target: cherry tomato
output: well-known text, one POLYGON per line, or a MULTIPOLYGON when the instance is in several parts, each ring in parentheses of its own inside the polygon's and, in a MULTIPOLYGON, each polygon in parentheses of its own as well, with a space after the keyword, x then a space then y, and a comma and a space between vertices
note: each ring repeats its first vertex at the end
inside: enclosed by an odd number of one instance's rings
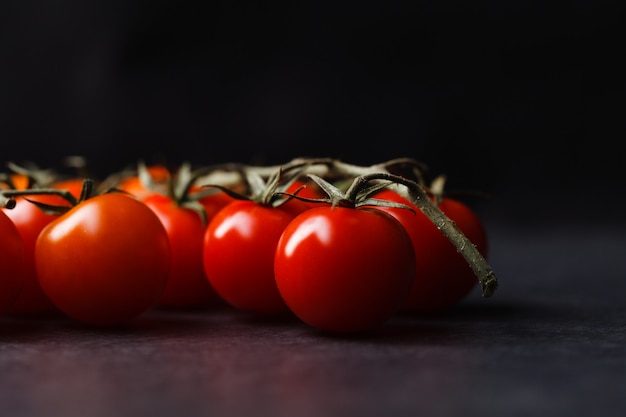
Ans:
MULTIPOLYGON (((416 213, 406 209, 379 207, 392 215, 402 223, 411 237, 416 257, 416 273, 414 283, 408 298, 402 306, 402 310, 428 312, 439 311, 453 307, 468 295, 478 282, 476 276, 463 257, 459 254, 454 246, 421 211, 393 190, 385 190, 375 195, 376 198, 399 202, 412 206, 416 213)), ((443 198, 438 206, 476 246, 481 255, 487 257, 487 236, 486 231, 479 217, 469 206, 455 199, 443 198)))
MULTIPOLYGON (((203 259, 203 248, 204 234, 206 227, 199 213, 189 208, 179 205, 170 197, 159 194, 153 194, 144 198, 143 202, 155 212, 163 224, 168 234, 172 255, 172 261, 169 279, 159 303, 160 306, 169 307, 192 307, 213 305, 219 299, 204 272, 203 259)), ((228 201, 217 197, 213 199, 206 198, 204 202, 207 218, 214 215, 216 211, 228 201)))
POLYGON ((160 220, 149 207, 132 197, 119 193, 109 193, 92 197, 79 203, 46 226, 41 232, 35 245, 35 264, 40 284, 46 295, 66 315, 81 322, 96 325, 117 325, 128 321, 157 304, 168 280, 171 257, 168 236, 160 220))
MULTIPOLYGON (((312 181, 304 179, 296 179, 285 191, 292 194, 297 191, 297 196, 312 199, 322 199, 327 197, 323 191, 319 188, 319 186, 312 181)), ((306 202, 307 206, 311 208, 318 207, 324 203, 318 202, 306 202)))
MULTIPOLYGON (((149 195, 154 194, 155 191, 144 185, 139 175, 135 174, 123 177, 115 187, 126 192, 141 200, 149 195)), ((165 165, 155 164, 147 167, 147 170, 151 178, 157 183, 164 183, 172 177, 170 171, 165 165)))
POLYGON ((24 271, 25 259, 24 244, 17 228, 10 218, 3 213, 5 212, 0 212, 0 265, 2 265, 0 272, 0 314, 4 314, 11 306, 17 298, 24 285, 24 271))
POLYGON ((72 178, 60 180, 53 183, 51 185, 52 188, 69 191, 75 198, 79 198, 82 190, 83 184, 83 178, 75 177, 77 178, 72 178))
POLYGON ((395 313, 407 296, 415 275, 415 256, 409 236, 400 223, 387 213, 379 210, 323 206, 311 209, 298 216, 286 227, 279 240, 275 254, 275 280, 281 296, 293 313, 306 323, 322 331, 337 332, 354 332, 368 330, 383 323, 395 313))
POLYGON ((261 313, 276 313, 289 311, 279 293, 275 283, 273 263, 276 246, 282 232, 289 222, 306 207, 295 199, 277 207, 267 206, 248 200, 237 200, 222 208, 210 222, 205 232, 203 261, 206 274, 213 287, 225 302, 239 309, 261 313))
POLYGON ((82 189, 83 181, 84 176, 79 176, 65 177, 52 170, 47 170, 34 167, 21 167, 17 165, 10 166, 14 172, 7 176, 8 183, 0 183, 0 189, 8 189, 25 190, 35 188, 48 188, 65 189, 71 192, 77 198, 79 197, 82 189))
MULTIPOLYGON (((202 205, 204 209, 205 215, 207 219, 207 223, 224 207, 230 203, 235 201, 235 199, 224 192, 219 191, 202 198, 198 200, 202 205)), ((197 191, 201 189, 200 187, 192 187, 192 191, 197 191)))
POLYGON ((17 189, 24 189, 28 188, 31 181, 28 175, 20 173, 13 173, 8 176, 8 178, 13 187, 11 187, 5 183, 0 183, 0 189, 7 189, 7 190, 12 188, 17 189))
POLYGON ((48 204, 69 206, 68 202, 56 195, 35 195, 27 197, 15 197, 16 205, 13 209, 2 209, 15 225, 21 235, 24 246, 24 286, 18 298, 9 309, 9 313, 19 315, 46 315, 59 312, 41 288, 37 275, 34 258, 36 241, 42 229, 57 218, 56 214, 48 214, 26 199, 48 204))

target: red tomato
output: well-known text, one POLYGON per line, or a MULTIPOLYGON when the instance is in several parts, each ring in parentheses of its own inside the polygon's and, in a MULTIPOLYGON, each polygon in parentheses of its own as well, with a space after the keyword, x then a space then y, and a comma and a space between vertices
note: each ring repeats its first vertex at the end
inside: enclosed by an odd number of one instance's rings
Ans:
MULTIPOLYGON (((457 304, 468 295, 478 282, 475 274, 462 256, 453 245, 420 210, 394 191, 385 189, 374 197, 399 202, 412 206, 416 213, 406 209, 378 207, 388 212, 402 223, 411 237, 416 255, 416 276, 409 296, 403 305, 401 310, 430 312, 447 309, 457 304)), ((462 202, 444 197, 438 206, 457 226, 470 241, 474 243, 481 254, 486 257, 487 253, 487 234, 477 214, 462 202)))
MULTIPOLYGON (((204 209, 207 220, 210 221, 223 207, 236 200, 224 192, 220 191, 217 191, 213 194, 211 194, 198 200, 202 205, 204 209)), ((192 191, 196 191, 200 190, 200 187, 193 187, 192 191)))
MULTIPOLYGON (((132 175, 122 179, 115 187, 126 192, 141 200, 149 195, 150 195, 156 192, 145 186, 139 176, 140 175, 132 175)), ((169 169, 163 165, 156 164, 147 167, 148 172, 152 178, 157 183, 164 183, 172 177, 169 169)))
POLYGON ((291 201, 277 207, 265 206, 249 200, 238 200, 231 203, 218 212, 208 225, 204 239, 204 254, 203 259, 205 272, 214 289, 227 303, 239 309, 261 313, 276 313, 288 311, 275 284, 273 263, 276 246, 282 232, 289 222, 304 209, 299 201, 291 201))
POLYGON ((324 206, 306 211, 294 219, 285 229, 278 243, 275 255, 275 278, 281 296, 293 313, 306 323, 322 331, 337 332, 354 332, 368 330, 383 323, 395 313, 407 296, 415 273, 415 260, 410 238, 400 223, 386 213, 375 209, 360 209, 324 206))
MULTIPOLYGON (((28 175, 15 173, 11 173, 8 177, 14 189, 18 189, 19 190, 28 188, 31 181, 28 175)), ((4 183, 0 183, 0 189, 10 189, 11 187, 4 183)))
POLYGON ((52 184, 51 183, 51 187, 57 189, 70 191, 73 196, 78 199, 80 197, 83 185, 83 178, 71 178, 57 181, 52 184))
POLYGON ((103 325, 114 325, 126 322, 155 305, 161 296, 167 282, 171 260, 168 236, 160 220, 150 208, 130 196, 118 193, 107 193, 87 199, 53 221, 41 231, 35 246, 35 264, 41 287, 52 302, 68 316, 86 324, 103 325))
MULTIPOLYGON (((160 306, 169 307, 189 307, 204 306, 214 304, 219 299, 205 275, 203 264, 203 249, 204 233, 206 228, 199 213, 179 205, 170 197, 158 193, 144 198, 143 202, 155 212, 163 224, 168 234, 172 256, 172 261, 169 279, 159 303, 160 306)), ((213 200, 208 199, 204 200, 207 210, 207 216, 214 216, 215 211, 225 203, 218 199, 213 200)))
MULTIPOLYGON (((38 279, 34 261, 36 241, 42 229, 58 217, 55 215, 47 214, 34 204, 28 201, 23 197, 15 197, 16 205, 13 209, 2 209, 7 216, 12 220, 21 235, 24 246, 24 286, 18 298, 9 309, 9 313, 20 315, 37 315, 53 313, 57 313, 58 311, 42 290, 38 279)), ((69 203, 60 197, 52 195, 27 196, 28 199, 44 203, 69 206, 69 203)))
MULTIPOLYGON (((319 186, 312 181, 304 179, 298 179, 291 184, 285 191, 292 194, 298 191, 297 196, 306 198, 315 199, 323 199, 328 197, 319 187, 319 186)), ((311 208, 317 207, 323 203, 317 202, 307 202, 306 204, 311 208)))
POLYGON ((2 269, 0 273, 0 314, 4 314, 16 300, 24 284, 24 269, 25 261, 24 244, 17 228, 13 222, 2 212, 0 212, 0 244, 0 265, 2 265, 2 269))

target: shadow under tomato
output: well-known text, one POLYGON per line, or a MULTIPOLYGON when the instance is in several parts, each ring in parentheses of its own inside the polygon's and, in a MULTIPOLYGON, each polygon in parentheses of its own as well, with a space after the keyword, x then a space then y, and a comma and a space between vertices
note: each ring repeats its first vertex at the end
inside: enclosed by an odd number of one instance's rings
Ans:
POLYGON ((491 303, 487 305, 461 305, 438 313, 399 312, 387 322, 366 331, 350 333, 337 333, 327 332, 311 329, 312 333, 319 337, 338 340, 391 344, 456 344, 471 340, 475 341, 487 337, 492 337, 494 328, 500 330, 508 324, 528 320, 533 320, 551 314, 540 307, 530 305, 496 304, 491 303))

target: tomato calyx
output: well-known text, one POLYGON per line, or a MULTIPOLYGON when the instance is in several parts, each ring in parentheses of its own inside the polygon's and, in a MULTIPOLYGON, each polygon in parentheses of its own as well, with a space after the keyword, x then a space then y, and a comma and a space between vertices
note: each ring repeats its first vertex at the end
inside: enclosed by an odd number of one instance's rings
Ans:
POLYGON ((380 172, 386 172, 413 178, 420 184, 425 184, 424 178, 428 170, 428 166, 424 163, 416 159, 408 157, 401 157, 392 159, 382 162, 367 166, 363 166, 345 162, 339 159, 326 157, 316 158, 311 158, 299 157, 279 166, 257 167, 252 168, 263 175, 268 176, 279 168, 286 170, 306 166, 306 172, 312 173, 329 180, 334 183, 346 181, 350 182, 354 177, 371 173, 380 172))
POLYGON ((15 199, 10 197, 5 196, 1 191, 0 194, 0 207, 9 209, 13 209, 16 205, 15 199))
POLYGON ((309 167, 319 160, 312 161, 304 160, 295 160, 287 164, 277 167, 267 174, 265 170, 258 170, 257 167, 242 167, 241 172, 243 178, 247 186, 247 190, 243 193, 234 190, 230 187, 219 184, 206 184, 202 187, 213 188, 218 188, 236 200, 248 200, 260 205, 275 208, 284 204, 296 196, 299 191, 305 187, 301 186, 291 193, 285 191, 296 182, 309 167))
POLYGON ((69 175, 50 168, 42 168, 32 162, 26 162, 21 166, 9 160, 6 165, 12 173, 8 175, 4 173, 0 180, 12 189, 50 188, 59 183, 76 178, 85 178, 89 177, 85 158, 78 156, 69 156, 63 159, 63 166, 74 170, 77 174, 69 175))
POLYGON ((352 186, 356 189, 364 186, 360 183, 384 180, 396 183, 404 187, 397 187, 396 191, 421 210, 445 237, 454 245, 457 250, 465 259, 477 277, 482 289, 482 297, 490 297, 498 287, 498 281, 493 270, 486 260, 476 247, 463 233, 450 218, 443 213, 436 203, 432 201, 427 190, 416 182, 407 178, 387 173, 373 173, 356 177, 352 186))
POLYGON ((332 169, 335 175, 353 179, 355 177, 369 174, 382 172, 401 176, 412 179, 421 185, 425 185, 425 177, 428 170, 428 166, 420 161, 413 158, 405 157, 399 157, 368 166, 361 166, 344 162, 339 160, 335 160, 332 169))
MULTIPOLYGON (((13 209, 16 203, 14 198, 21 196, 26 200, 38 206, 48 214, 62 214, 83 200, 94 194, 92 179, 82 184, 82 195, 79 199, 75 197, 70 190, 66 190, 64 186, 75 178, 82 177, 66 177, 60 174, 56 170, 39 168, 35 163, 27 163, 23 166, 9 161, 6 165, 12 173, 0 173, 0 183, 5 184, 0 191, 0 205, 5 208, 13 209), (52 205, 32 200, 26 197, 35 195, 57 195, 67 201, 69 205, 52 205)), ((76 156, 66 158, 64 162, 66 166, 76 169, 87 178, 84 158, 76 156)))
MULTIPOLYGON (((450 218, 446 216, 431 198, 431 190, 426 189, 423 184, 403 176, 384 171, 379 171, 357 175, 345 192, 329 182, 314 174, 307 174, 329 197, 320 200, 301 197, 294 194, 290 197, 306 201, 324 201, 331 204, 331 207, 348 207, 357 208, 363 206, 380 206, 402 208, 414 211, 412 207, 405 204, 373 198, 372 196, 386 187, 393 186, 396 191, 419 209, 455 247, 459 253, 463 256, 475 274, 481 286, 483 297, 490 297, 498 287, 498 281, 493 270, 476 247, 463 233, 450 218)), ((445 177, 441 177, 439 185, 436 181, 434 187, 434 192, 440 195, 445 177)))
POLYGON ((7 175, 4 181, 11 189, 28 189, 36 187, 46 187, 52 184, 56 180, 58 179, 58 174, 51 169, 43 169, 32 163, 24 164, 27 166, 22 166, 10 161, 7 162, 7 166, 13 173, 13 175, 7 175), (15 183, 17 179, 22 180, 20 184, 15 183))
MULTIPOLYGON (((65 213, 75 206, 97 194, 95 191, 93 179, 88 178, 84 178, 80 196, 77 198, 68 190, 53 188, 34 188, 15 190, 16 189, 6 190, 0 190, 0 194, 4 198, 12 200, 16 197, 22 197, 29 202, 37 206, 47 214, 60 215, 65 213), (41 195, 55 195, 60 197, 65 200, 68 204, 61 205, 45 203, 28 198, 30 196, 39 196, 41 195)), ((12 204, 13 208, 16 205, 12 204)))
MULTIPOLYGON (((150 172, 147 166, 143 161, 139 161, 138 165, 137 174, 141 182, 147 189, 171 199, 177 206, 191 210, 197 213, 205 226, 208 222, 208 218, 205 207, 200 201, 204 198, 211 196, 219 192, 216 188, 211 188, 198 186, 199 179, 207 176, 216 171, 230 171, 239 169, 238 165, 234 164, 207 166, 199 168, 194 170, 189 162, 183 162, 178 169, 164 180, 156 180, 150 172)), ((225 187, 225 185, 219 185, 225 187)))
POLYGON ((379 206, 408 209, 414 212, 413 208, 408 205, 402 203, 374 198, 371 196, 395 182, 388 180, 377 182, 370 186, 367 181, 360 181, 361 175, 354 178, 352 183, 346 191, 342 190, 328 181, 314 174, 307 174, 307 177, 314 181, 327 195, 327 198, 315 199, 300 197, 294 194, 293 197, 304 201, 313 202, 322 202, 330 204, 332 208, 337 207, 356 208, 364 206, 379 206))
POLYGON ((446 179, 446 176, 442 174, 434 178, 431 182, 428 192, 430 196, 432 196, 434 202, 438 207, 444 197, 444 191, 446 179))

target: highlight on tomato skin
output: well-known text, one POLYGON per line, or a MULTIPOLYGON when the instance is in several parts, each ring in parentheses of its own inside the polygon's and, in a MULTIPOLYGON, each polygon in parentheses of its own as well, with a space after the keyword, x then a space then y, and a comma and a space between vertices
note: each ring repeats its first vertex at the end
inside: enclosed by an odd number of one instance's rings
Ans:
POLYGON ((276 245, 284 229, 293 218, 310 208, 309 203, 293 198, 286 190, 295 182, 300 172, 298 165, 292 168, 276 167, 264 173, 256 167, 244 167, 240 170, 243 187, 238 188, 244 192, 236 191, 230 187, 218 187, 223 191, 232 196, 234 200, 219 210, 209 223, 204 236, 204 254, 203 259, 206 276, 214 289, 226 303, 240 310, 265 315, 290 313, 277 289, 274 274, 274 256, 276 245))
POLYGON ((288 309, 279 293, 275 283, 273 262, 275 249, 279 238, 285 227, 300 211, 293 210, 296 205, 287 203, 277 207, 265 206, 249 200, 239 200, 231 203, 218 212, 209 224, 205 232, 203 249, 204 253, 203 262, 205 273, 212 286, 224 301, 237 309, 262 314, 275 314, 288 312, 288 309))
POLYGON ((35 249, 36 241, 40 233, 48 224, 56 219, 56 215, 46 213, 28 200, 49 204, 65 205, 69 207, 69 203, 56 195, 35 195, 27 197, 15 197, 16 204, 14 208, 10 209, 3 208, 2 210, 11 220, 18 229, 24 245, 24 285, 18 297, 8 310, 9 314, 17 316, 45 316, 58 315, 58 310, 43 291, 38 278, 35 266, 35 249))
POLYGON ((99 326, 108 326, 124 324, 156 305, 166 285, 171 261, 169 241, 166 231, 158 217, 144 204, 132 197, 121 193, 108 193, 89 198, 81 202, 46 226, 41 232, 37 240, 35 250, 35 266, 42 289, 57 308, 69 317, 82 323, 99 326))
MULTIPOLYGON (((0 313, 15 315, 64 314, 84 323, 105 326, 125 323, 148 309, 204 306, 222 302, 239 309, 263 314, 292 313, 319 331, 342 333, 367 331, 384 323, 397 312, 436 312, 455 307, 480 282, 488 297, 498 284, 488 268, 477 266, 487 254, 487 234, 482 222, 470 206, 437 192, 434 207, 425 195, 413 200, 423 211, 387 186, 397 180, 385 168, 414 168, 412 160, 403 158, 365 168, 326 158, 302 158, 278 167, 246 166, 242 164, 220 164, 217 173, 205 166, 194 172, 188 162, 173 172, 164 165, 138 166, 134 174, 143 172, 143 179, 128 172, 112 174, 116 190, 99 187, 103 194, 83 193, 84 179, 71 178, 66 182, 55 181, 45 187, 70 191, 74 198, 43 194, 19 195, 0 177, 0 193, 16 205, 1 210, 18 231, 23 247, 23 268, 19 294, 11 302, 0 300, 0 313), (61 212, 51 215, 26 199, 49 205, 63 206, 61 212), (389 206, 372 203, 372 198, 398 203, 389 206), (187 188, 176 182, 178 178, 194 179, 187 188), (438 230, 431 219, 437 219, 442 227, 438 230), (177 197, 162 194, 176 190, 177 197), (484 286, 492 278, 495 286, 484 286)), ((402 182, 412 194, 411 180, 419 187, 417 193, 434 191, 408 177, 402 182)), ((16 184, 33 183, 19 174, 12 174, 16 184)), ((16 280, 4 282, 8 294, 14 294, 16 280)))
MULTIPOLYGON (((30 201, 65 206, 71 205, 65 200, 57 195, 31 195, 13 197, 14 207, 2 207, 2 211, 15 225, 21 237, 24 247, 23 268, 23 285, 17 297, 8 309, 7 314, 18 316, 45 316, 59 312, 43 292, 37 277, 34 264, 34 249, 36 240, 41 230, 56 217, 43 211, 30 201)), ((53 171, 32 167, 27 168, 11 163, 7 163, 11 173, 0 173, 0 191, 4 194, 14 191, 23 192, 36 191, 42 188, 53 187, 59 177, 53 171)))
MULTIPOLYGON (((193 210, 179 205, 170 197, 158 194, 154 194, 144 198, 142 202, 155 212, 164 226, 170 242, 172 260, 167 284, 158 302, 158 307, 173 308, 190 308, 209 307, 219 303, 218 296, 206 277, 203 266, 203 243, 205 226, 200 215, 193 210)), ((219 205, 223 202, 216 200, 208 200, 204 202, 213 212, 219 208, 210 206, 211 202, 219 205)))
MULTIPOLYGON (((452 244, 420 210, 393 190, 387 189, 376 194, 375 198, 399 202, 412 206, 414 211, 394 208, 379 207, 389 213, 401 222, 410 235, 414 248, 416 259, 416 273, 414 283, 408 298, 403 304, 401 310, 409 312, 438 312, 452 308, 468 296, 478 283, 474 272, 452 244)), ((487 233, 479 217, 466 203, 450 198, 442 198, 438 205, 442 212, 450 218, 477 248, 482 255, 487 257, 488 247, 487 233)))
POLYGON ((415 260, 410 238, 400 223, 390 215, 377 209, 335 207, 326 206, 311 209, 297 217, 289 224, 281 236, 275 255, 275 266, 276 282, 283 298, 293 313, 303 321, 318 330, 337 333, 347 333, 368 331, 381 325, 393 316, 409 293, 415 273, 415 260))
POLYGON ((164 226, 169 238, 172 259, 167 284, 158 303, 158 307, 173 309, 190 308, 208 308, 217 306, 222 301, 207 279, 203 266, 203 244, 204 232, 209 222, 219 210, 234 200, 231 196, 218 188, 204 188, 198 185, 199 178, 212 171, 215 167, 203 167, 193 170, 190 163, 184 163, 170 173, 159 170, 155 172, 160 177, 154 177, 155 171, 140 162, 137 169, 138 178, 146 189, 151 191, 141 196, 134 195, 155 213, 164 226))

